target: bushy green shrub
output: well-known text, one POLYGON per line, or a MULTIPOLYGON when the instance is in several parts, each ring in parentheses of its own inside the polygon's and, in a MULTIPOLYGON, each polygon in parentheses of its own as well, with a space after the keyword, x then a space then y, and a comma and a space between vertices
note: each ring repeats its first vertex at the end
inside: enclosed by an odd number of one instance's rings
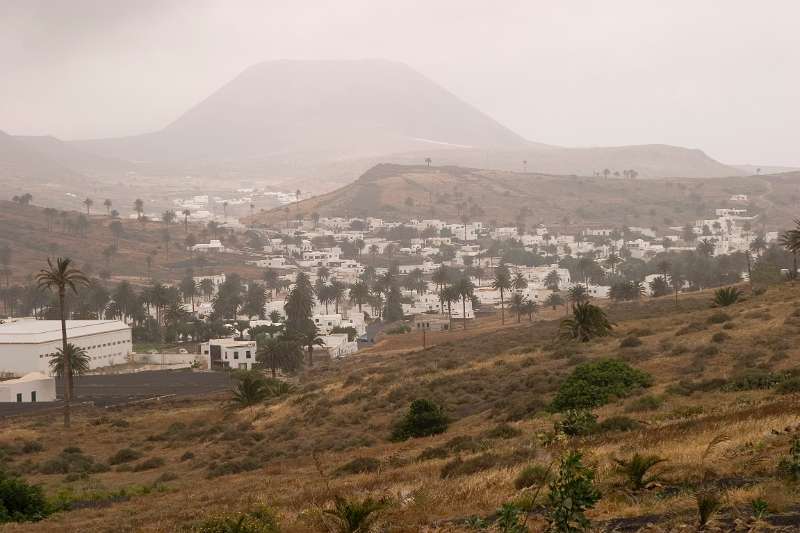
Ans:
POLYGON ((575 533, 588 530, 590 523, 584 512, 594 507, 601 497, 599 490, 595 487, 594 478, 595 474, 594 469, 583 465, 581 452, 575 451, 569 451, 562 457, 558 470, 549 485, 549 492, 546 507, 546 517, 550 531, 561 533, 575 533))
POLYGON ((549 468, 543 465, 537 464, 533 464, 525 467, 515 478, 514 485, 517 490, 521 490, 525 488, 542 486, 549 480, 550 474, 549 468))
POLYGON ((781 394, 787 394, 796 393, 800 392, 800 377, 791 377, 782 382, 777 386, 776 391, 781 394))
POLYGON ((793 481, 797 481, 800 480, 800 438, 795 437, 792 441, 789 451, 789 455, 780 460, 778 468, 780 473, 793 481))
POLYGON ((516 437, 522 434, 520 430, 506 423, 502 423, 489 430, 485 434, 486 438, 493 439, 497 438, 504 439, 508 439, 516 437))
POLYGON ((586 409, 569 409, 564 414, 563 418, 554 424, 554 430, 569 436, 581 436, 590 434, 597 429, 597 417, 590 411, 586 409))
POLYGON ((582 364, 577 366, 572 373, 561 385, 552 403, 552 408, 557 411, 572 409, 592 408, 606 404, 616 398, 622 398, 629 395, 635 390, 642 387, 649 387, 653 381, 650 375, 632 367, 623 361, 612 359, 603 359, 596 361, 582 364))
POLYGON ((48 514, 49 509, 41 487, 29 484, 20 478, 11 476, 0 470, 0 524, 10 522, 37 521, 42 519, 48 514))
POLYGON ((717 307, 726 307, 737 303, 743 295, 743 291, 735 287, 725 287, 716 290, 714 294, 713 305, 717 307))
POLYGON ((211 462, 208 467, 207 477, 210 479, 227 475, 237 474, 243 472, 252 471, 260 468, 261 464, 259 461, 251 457, 246 457, 240 460, 235 460, 218 463, 211 462))
POLYGON ((706 330, 707 329, 705 325, 701 323, 697 322, 692 322, 677 330, 675 334, 677 336, 681 336, 706 330))
POLYGON ((391 440, 396 441, 402 441, 411 438, 415 438, 429 436, 442 433, 446 431, 449 423, 448 419, 439 406, 429 400, 423 399, 417 399, 412 402, 407 413, 395 426, 391 435, 391 440))
POLYGON ((79 447, 67 447, 59 455, 38 465, 38 471, 43 474, 84 474, 99 473, 108 471, 109 467, 102 463, 96 463, 92 457, 83 454, 79 447))

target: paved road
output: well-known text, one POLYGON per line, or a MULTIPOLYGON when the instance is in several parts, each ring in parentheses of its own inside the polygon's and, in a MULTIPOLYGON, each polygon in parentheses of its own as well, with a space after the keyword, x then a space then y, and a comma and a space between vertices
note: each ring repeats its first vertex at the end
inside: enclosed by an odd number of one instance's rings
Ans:
MULTIPOLYGON (((112 375, 94 375, 78 377, 75 384, 75 403, 90 402, 102 407, 127 403, 133 401, 159 396, 174 395, 180 396, 210 393, 230 388, 230 378, 226 372, 198 372, 183 370, 166 370, 112 375)), ((42 403, 0 403, 0 417, 51 409, 60 405, 61 402, 46 402, 42 403)), ((61 383, 57 383, 57 393, 60 398, 64 392, 61 383)))

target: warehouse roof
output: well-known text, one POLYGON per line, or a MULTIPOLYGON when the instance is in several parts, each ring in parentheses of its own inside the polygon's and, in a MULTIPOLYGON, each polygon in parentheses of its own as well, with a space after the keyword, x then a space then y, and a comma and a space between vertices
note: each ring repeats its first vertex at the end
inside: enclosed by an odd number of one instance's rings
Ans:
MULTIPOLYGON (((35 344, 56 341, 61 339, 61 323, 57 320, 42 320, 24 319, 0 324, 0 346, 11 344, 35 344)), ((129 326, 120 321, 112 320, 66 320, 68 338, 74 338, 117 331, 130 330, 129 326)))

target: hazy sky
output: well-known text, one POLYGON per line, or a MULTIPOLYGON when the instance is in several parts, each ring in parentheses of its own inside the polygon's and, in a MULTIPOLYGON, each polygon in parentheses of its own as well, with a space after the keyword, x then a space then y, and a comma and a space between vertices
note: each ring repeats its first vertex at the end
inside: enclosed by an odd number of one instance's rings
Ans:
POLYGON ((21 134, 52 134, 66 139, 134 134, 160 128, 251 64, 270 59, 334 59, 383 58, 404 61, 530 140, 570 146, 664 143, 700 148, 727 163, 800 165, 800 30, 800 2, 793 0, 529 0, 525 1, 291 0, 0 0, 0 130, 21 134))

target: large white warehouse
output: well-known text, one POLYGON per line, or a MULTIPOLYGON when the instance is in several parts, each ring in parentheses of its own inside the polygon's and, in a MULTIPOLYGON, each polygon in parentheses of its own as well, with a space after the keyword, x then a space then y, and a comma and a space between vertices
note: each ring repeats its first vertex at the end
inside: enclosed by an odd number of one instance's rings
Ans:
MULTIPOLYGON (((49 360, 61 346, 61 322, 56 320, 22 319, 0 324, 0 374, 10 374, 22 376, 31 372, 39 372, 50 373, 49 360)), ((121 321, 109 320, 70 320, 66 321, 68 342, 85 349, 90 358, 90 369, 126 362, 132 347, 131 328, 121 321)))

